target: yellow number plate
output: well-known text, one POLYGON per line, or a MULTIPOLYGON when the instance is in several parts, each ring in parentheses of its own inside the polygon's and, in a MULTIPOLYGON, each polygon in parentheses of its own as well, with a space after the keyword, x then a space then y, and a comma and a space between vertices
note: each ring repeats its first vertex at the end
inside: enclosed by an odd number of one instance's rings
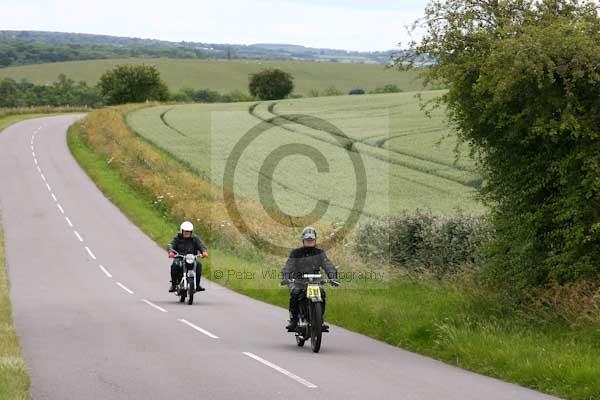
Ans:
POLYGON ((307 288, 307 296, 308 298, 312 298, 316 297, 317 298, 321 298, 320 287, 319 285, 308 285, 307 288))

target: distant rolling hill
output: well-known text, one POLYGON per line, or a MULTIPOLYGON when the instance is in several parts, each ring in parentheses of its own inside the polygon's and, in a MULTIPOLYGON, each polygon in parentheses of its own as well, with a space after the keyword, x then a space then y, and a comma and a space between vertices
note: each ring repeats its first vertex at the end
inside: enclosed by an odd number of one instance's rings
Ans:
POLYGON ((149 58, 160 57, 206 59, 235 59, 323 61, 349 63, 369 63, 388 64, 392 56, 401 50, 374 51, 370 52, 320 48, 314 48, 290 44, 256 44, 252 45, 207 43, 183 41, 177 42, 153 39, 147 39, 106 35, 60 32, 0 30, 0 66, 18 65, 45 62, 119 58, 109 54, 120 54, 124 57, 140 57, 149 58), (1 55, 2 50, 8 53, 17 52, 7 58, 1 55), (30 57, 23 58, 19 53, 30 52, 30 57))

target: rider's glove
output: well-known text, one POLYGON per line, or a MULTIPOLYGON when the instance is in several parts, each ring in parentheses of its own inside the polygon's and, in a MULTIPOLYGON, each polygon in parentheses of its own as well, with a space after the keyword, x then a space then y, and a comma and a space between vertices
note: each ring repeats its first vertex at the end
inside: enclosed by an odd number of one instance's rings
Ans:
POLYGON ((289 284, 289 280, 285 279, 283 280, 281 280, 280 285, 281 286, 287 286, 289 284))
POLYGON ((168 256, 170 258, 175 258, 176 254, 175 252, 171 251, 169 251, 168 256))
POLYGON ((339 280, 335 279, 330 279, 329 281, 332 286, 336 286, 337 287, 341 285, 339 284, 341 284, 339 280))

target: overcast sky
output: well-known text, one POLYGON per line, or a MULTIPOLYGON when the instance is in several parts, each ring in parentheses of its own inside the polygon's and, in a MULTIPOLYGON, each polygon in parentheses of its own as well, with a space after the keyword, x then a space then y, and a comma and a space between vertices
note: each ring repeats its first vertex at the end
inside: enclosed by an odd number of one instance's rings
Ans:
POLYGON ((286 43, 317 47, 335 48, 353 50, 384 50, 396 48, 399 41, 405 44, 409 41, 405 26, 422 15, 427 0, 263 0, 172 0, 168 1, 118 0, 84 1, 80 0, 2 0, 2 22, 0 30, 41 30, 103 34, 180 41, 250 44, 255 43, 286 43))

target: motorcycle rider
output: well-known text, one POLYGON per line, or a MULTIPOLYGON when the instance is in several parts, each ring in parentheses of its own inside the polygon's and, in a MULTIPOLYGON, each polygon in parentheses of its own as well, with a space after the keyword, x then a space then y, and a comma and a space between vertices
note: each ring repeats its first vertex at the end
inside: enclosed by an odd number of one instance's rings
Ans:
MULTIPOLYGON (((302 282, 290 282, 291 279, 301 280, 303 274, 313 274, 320 273, 321 267, 325 270, 330 281, 335 286, 339 286, 339 281, 337 281, 337 269, 328 258, 324 250, 316 247, 317 232, 314 227, 308 226, 303 229, 301 236, 303 246, 292 250, 282 271, 282 285, 287 284, 290 291, 289 307, 290 319, 286 329, 291 332, 297 329, 299 309, 300 302, 305 295, 306 287, 302 282)), ((325 312, 325 292, 323 289, 321 293, 323 301, 323 317, 325 312)), ((327 332, 330 327, 323 323, 322 331, 327 332)))
MULTIPOLYGON (((198 255, 199 252, 202 258, 208 257, 207 247, 199 237, 193 233, 194 228, 192 222, 186 221, 180 225, 180 231, 172 240, 169 247, 169 258, 175 258, 175 251, 181 255, 191 254, 198 255)), ((171 268, 171 285, 168 292, 175 292, 176 286, 181 280, 183 276, 183 264, 180 259, 174 259, 171 268)), ((200 284, 202 269, 202 265, 197 258, 195 267, 196 277, 196 291, 204 291, 205 289, 200 284)))

